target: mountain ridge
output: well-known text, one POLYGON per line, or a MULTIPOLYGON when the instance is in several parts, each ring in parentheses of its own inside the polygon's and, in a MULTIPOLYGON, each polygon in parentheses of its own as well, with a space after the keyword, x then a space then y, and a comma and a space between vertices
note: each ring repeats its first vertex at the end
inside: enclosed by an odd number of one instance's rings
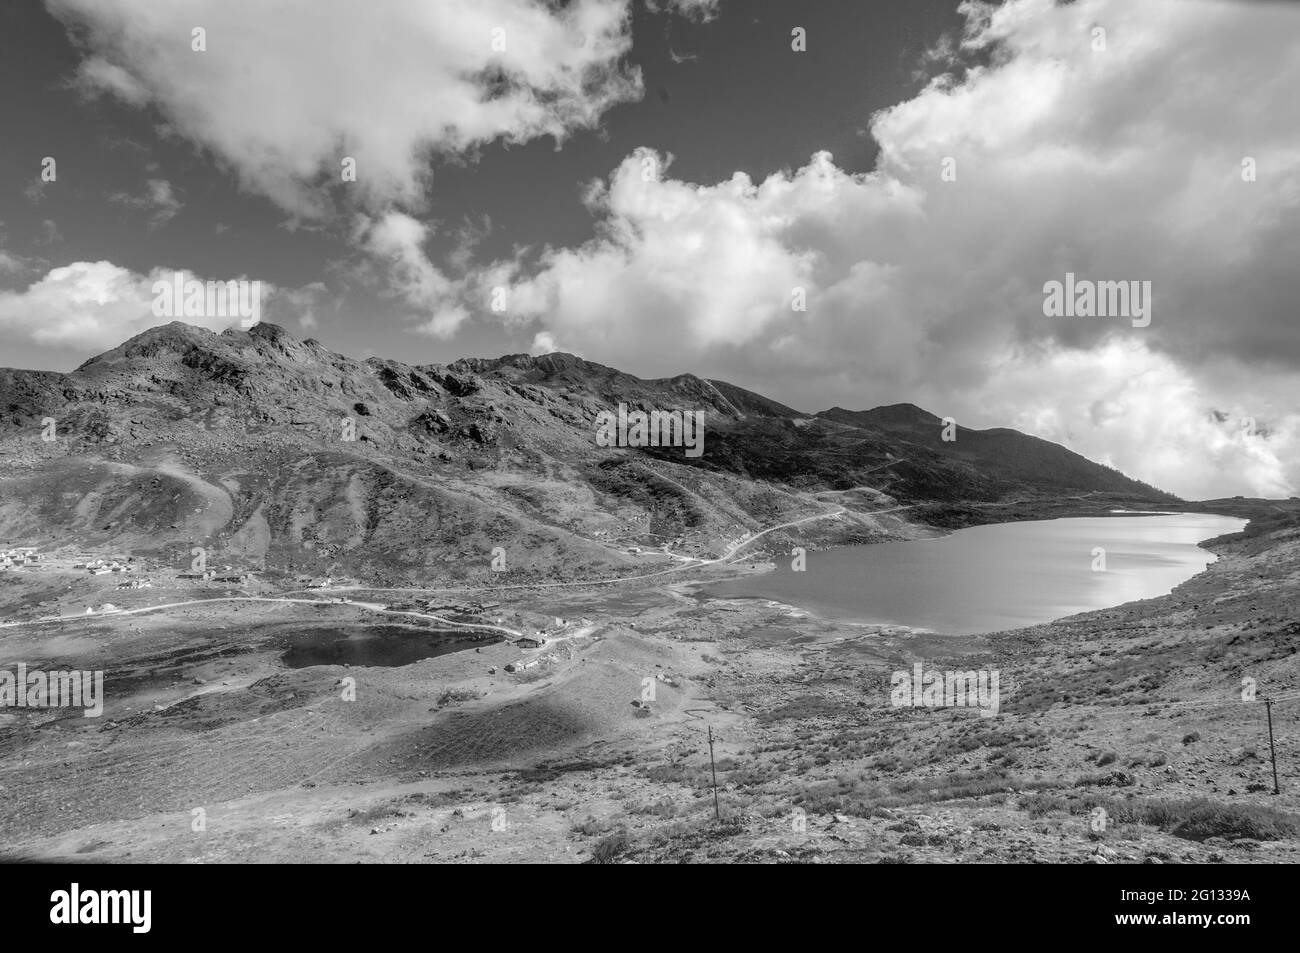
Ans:
POLYGON ((66 373, 0 369, 0 538, 51 536, 83 543, 114 540, 140 551, 179 552, 195 542, 233 551, 258 568, 324 566, 370 578, 443 580, 483 576, 478 555, 503 545, 518 552, 517 571, 534 579, 620 570, 635 562, 628 543, 676 539, 704 554, 724 552, 733 536, 841 505, 844 516, 802 529, 800 537, 820 544, 911 537, 925 527, 881 512, 913 511, 920 520, 944 526, 943 508, 957 507, 977 521, 986 506, 1098 495, 1148 505, 1177 499, 1048 442, 1009 430, 958 430, 955 443, 940 440, 939 418, 913 405, 805 414, 742 387, 689 374, 648 380, 568 354, 508 355, 415 366, 387 358, 355 359, 266 323, 219 333, 174 322, 148 329, 66 373), (686 458, 681 447, 598 447, 594 438, 597 415, 621 403, 631 410, 703 410, 706 452, 698 459, 686 458))

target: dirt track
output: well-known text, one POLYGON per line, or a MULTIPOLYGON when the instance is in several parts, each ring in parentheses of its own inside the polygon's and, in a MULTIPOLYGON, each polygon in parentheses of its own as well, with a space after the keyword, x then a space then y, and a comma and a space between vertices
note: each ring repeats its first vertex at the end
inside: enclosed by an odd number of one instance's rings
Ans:
MULTIPOLYGON (((5 651, 39 663, 102 667, 110 675, 109 703, 102 719, 8 713, 0 730, 0 829, 10 856, 101 860, 314 861, 693 860, 1140 861, 1300 859, 1300 839, 1268 836, 1273 810, 1294 815, 1300 807, 1300 704, 1286 700, 1273 708, 1285 794, 1270 795, 1260 707, 1238 703, 1242 673, 1258 676, 1262 691, 1283 695, 1296 683, 1300 542, 1287 535, 1224 548, 1221 562, 1164 598, 989 637, 958 639, 878 627, 837 625, 759 602, 697 602, 682 581, 627 591, 624 610, 607 590, 583 594, 608 609, 601 621, 538 650, 497 642, 397 667, 283 666, 285 640, 308 625, 356 626, 375 618, 358 605, 266 603, 187 605, 172 611, 80 620, 4 632, 5 651), (919 658, 1007 672, 1002 713, 990 720, 966 710, 895 709, 887 703, 888 673, 919 658), (715 822, 705 732, 714 729, 723 822, 715 822), (1199 829, 1198 798, 1224 809, 1199 829), (1104 833, 1089 826, 1098 805, 1111 811, 1104 833), (348 678, 355 679, 355 700, 343 699, 348 678)), ((524 621, 526 599, 497 611, 524 621)))

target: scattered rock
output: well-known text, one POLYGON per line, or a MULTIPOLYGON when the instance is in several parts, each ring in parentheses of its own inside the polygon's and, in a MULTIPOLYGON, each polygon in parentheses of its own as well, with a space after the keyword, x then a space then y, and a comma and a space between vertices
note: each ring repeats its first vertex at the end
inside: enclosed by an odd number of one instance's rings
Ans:
POLYGON ((1096 785, 1100 787, 1123 787, 1132 786, 1135 782, 1134 776, 1122 771, 1114 771, 1097 781, 1096 785))

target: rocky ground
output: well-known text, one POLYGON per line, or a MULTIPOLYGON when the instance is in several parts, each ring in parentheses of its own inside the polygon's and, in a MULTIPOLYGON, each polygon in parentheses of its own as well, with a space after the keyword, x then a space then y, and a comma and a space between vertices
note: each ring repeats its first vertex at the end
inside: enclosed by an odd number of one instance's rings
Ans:
MULTIPOLYGON (((109 702, 102 717, 12 711, 0 715, 0 831, 8 857, 100 861, 407 861, 1134 862, 1293 862, 1300 859, 1300 702, 1293 691, 1300 634, 1300 535, 1288 520, 1257 521, 1255 534, 1213 543, 1220 560, 1168 596, 1018 631, 962 638, 828 622, 774 603, 698 599, 696 583, 736 567, 615 587, 514 593, 496 610, 507 625, 528 627, 554 614, 591 617, 540 649, 491 640, 409 665, 284 667, 285 645, 303 631, 361 629, 377 621, 360 606, 217 602, 154 613, 0 630, 5 656, 47 666, 101 667, 110 674, 109 702), (997 669, 1002 677, 1000 712, 894 707, 889 702, 890 674, 917 661, 934 668, 997 669), (1264 704, 1271 694, 1282 795, 1273 795, 1264 704), (717 782, 716 810, 707 737, 712 730, 717 782), (1242 700, 1243 679, 1253 679, 1259 701, 1242 700)), ((7 606, 59 601, 60 579, 31 577, 5 581, 7 606)))

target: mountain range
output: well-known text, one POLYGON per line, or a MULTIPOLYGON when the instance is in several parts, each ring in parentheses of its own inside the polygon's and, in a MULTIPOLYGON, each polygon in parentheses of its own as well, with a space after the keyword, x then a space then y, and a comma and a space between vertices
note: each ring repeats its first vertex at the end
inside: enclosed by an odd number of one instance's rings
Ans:
POLYGON ((218 551, 225 562, 282 574, 347 574, 379 584, 488 579, 491 552, 504 549, 514 579, 540 580, 625 571, 639 560, 631 548, 669 543, 700 555, 723 552, 729 539, 838 505, 844 514, 803 531, 812 542, 866 541, 914 534, 918 525, 990 521, 998 510, 1071 499, 1144 506, 1174 504, 1176 498, 1058 445, 1008 429, 944 431, 944 420, 910 404, 806 414, 733 384, 689 375, 646 380, 567 354, 519 355, 418 366, 377 358, 357 361, 267 323, 218 333, 176 322, 147 330, 68 373, 0 369, 0 537, 151 554, 183 564, 194 545, 218 551), (704 411, 706 452, 692 460, 679 447, 605 448, 594 441, 596 416, 621 404, 630 409, 704 411))

